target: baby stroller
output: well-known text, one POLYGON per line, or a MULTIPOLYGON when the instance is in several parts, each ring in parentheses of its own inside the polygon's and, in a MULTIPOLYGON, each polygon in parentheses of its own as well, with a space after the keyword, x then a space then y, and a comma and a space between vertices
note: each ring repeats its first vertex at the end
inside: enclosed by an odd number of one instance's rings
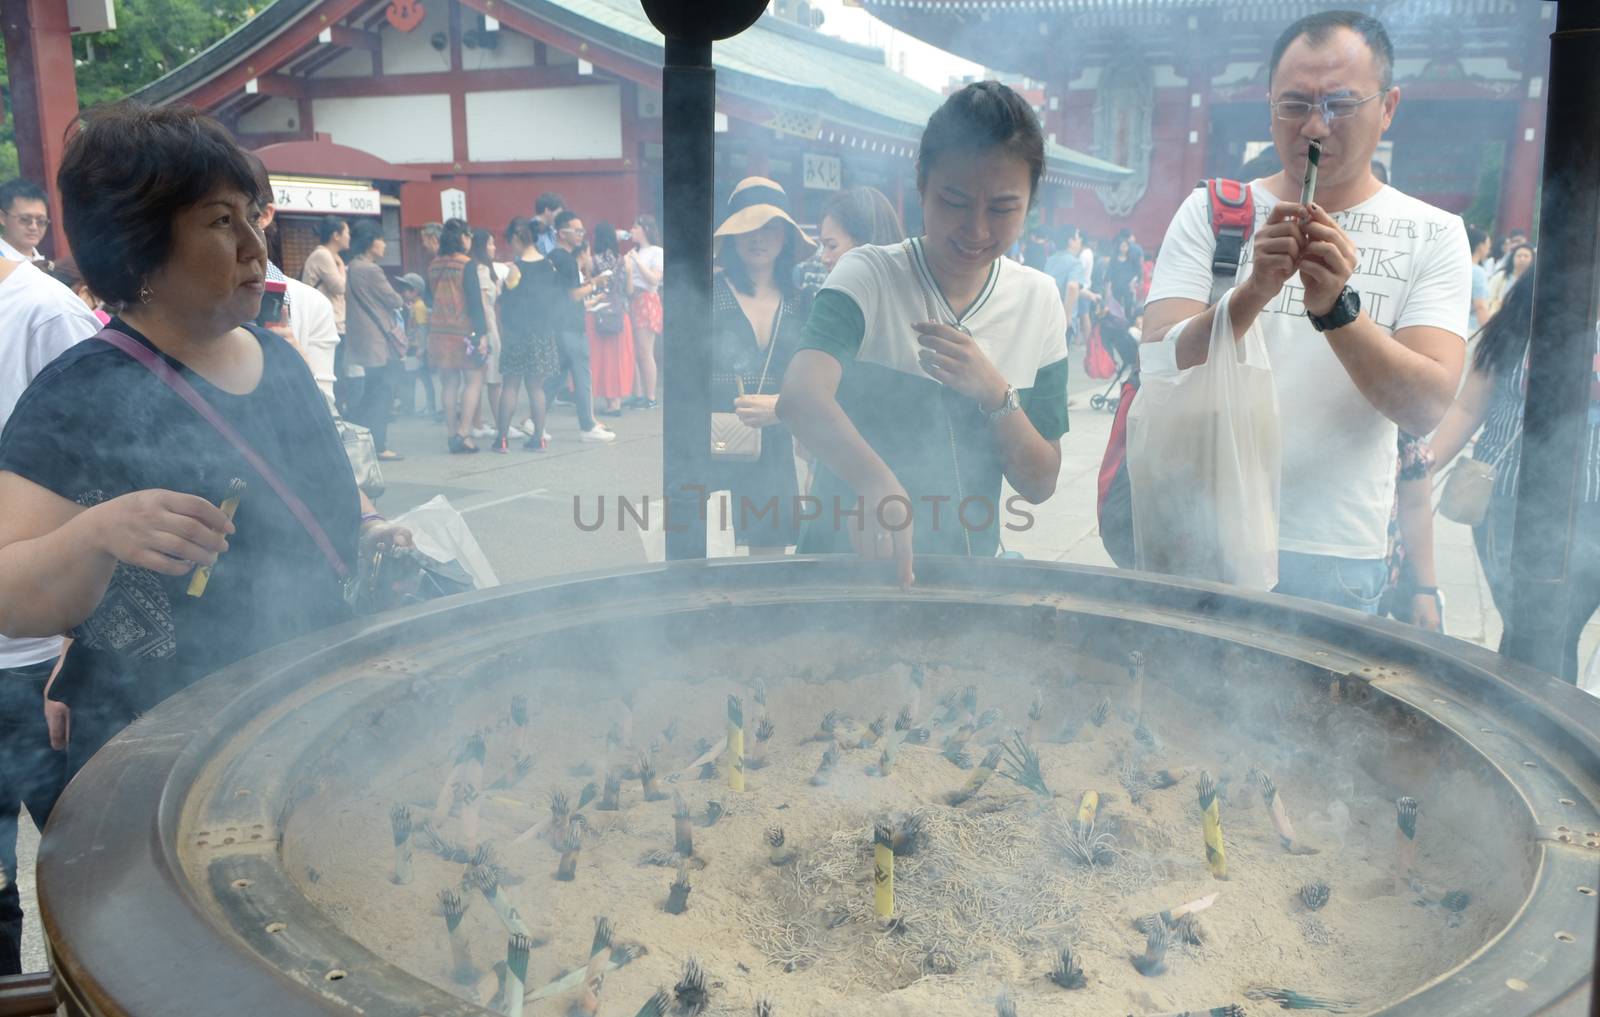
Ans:
POLYGON ((1104 391, 1091 396, 1090 405, 1092 409, 1116 413, 1121 400, 1121 386, 1130 373, 1137 370, 1139 341, 1133 330, 1132 320, 1126 309, 1132 303, 1119 300, 1116 295, 1108 293, 1104 301, 1099 325, 1102 344, 1117 362, 1117 369, 1104 391))

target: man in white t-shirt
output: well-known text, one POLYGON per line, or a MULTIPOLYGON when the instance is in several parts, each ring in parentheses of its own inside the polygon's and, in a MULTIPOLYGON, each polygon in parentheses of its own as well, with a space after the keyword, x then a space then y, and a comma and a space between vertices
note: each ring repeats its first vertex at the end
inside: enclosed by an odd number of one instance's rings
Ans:
MULTIPOLYGON (((43 689, 63 645, 60 637, 16 639, 0 637, 0 881, 0 975, 19 974, 22 913, 15 884, 17 863, 15 849, 20 806, 25 803, 36 824, 42 825, 65 779, 65 756, 51 750, 43 710, 43 689)), ((0 258, 0 425, 5 425, 29 382, 59 354, 100 330, 99 321, 70 290, 28 262, 0 258)))
MULTIPOLYGON (((1394 500, 1398 426, 1414 434, 1430 434, 1453 399, 1463 363, 1471 290, 1471 264, 1463 223, 1455 216, 1385 186, 1371 172, 1372 157, 1399 104, 1399 91, 1392 86, 1393 49, 1381 22, 1352 12, 1326 12, 1301 19, 1282 33, 1271 57, 1267 114, 1283 171, 1251 183, 1257 224, 1226 307, 1237 335, 1259 322, 1265 337, 1283 416, 1279 592, 1373 612, 1385 581, 1386 527, 1394 500), (1322 143, 1318 183, 1310 206, 1298 204, 1311 140, 1322 143)), ((1209 307, 1214 243, 1206 192, 1197 189, 1179 210, 1162 243, 1145 314, 1145 353, 1146 370, 1165 362, 1181 370, 1205 361, 1215 307, 1209 307)))

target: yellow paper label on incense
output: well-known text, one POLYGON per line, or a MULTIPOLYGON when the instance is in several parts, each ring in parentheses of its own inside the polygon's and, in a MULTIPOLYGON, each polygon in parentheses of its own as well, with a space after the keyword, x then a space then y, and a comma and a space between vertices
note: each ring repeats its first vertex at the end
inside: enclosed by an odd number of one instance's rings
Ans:
MULTIPOLYGON (((186 592, 188 596, 197 598, 204 595, 213 567, 209 565, 204 565, 196 567, 186 592)), ((219 507, 223 514, 231 521, 234 517, 240 500, 238 496, 225 498, 219 507)))
POLYGON ((1208 868, 1215 878, 1226 879, 1226 861, 1220 822, 1220 811, 1217 803, 1215 799, 1202 813, 1204 842, 1208 868))
POLYGON ((728 728, 728 744, 730 759, 728 774, 728 785, 731 790, 742 793, 745 789, 744 746, 744 734, 743 729, 730 724, 728 728))
POLYGON ((881 844, 875 844, 874 859, 874 900, 875 912, 878 917, 886 919, 892 917, 894 909, 894 857, 892 847, 881 844))
POLYGON ((1098 791, 1088 790, 1082 796, 1077 816, 1077 823, 1082 828, 1086 828, 1093 824, 1096 818, 1099 801, 1098 791))

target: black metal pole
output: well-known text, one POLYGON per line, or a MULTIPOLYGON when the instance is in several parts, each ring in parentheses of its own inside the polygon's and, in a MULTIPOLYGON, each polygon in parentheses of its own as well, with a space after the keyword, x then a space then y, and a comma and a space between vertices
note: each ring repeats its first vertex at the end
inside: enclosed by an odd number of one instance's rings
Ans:
POLYGON ((664 244, 670 266, 664 276, 664 492, 667 502, 666 557, 671 560, 705 557, 704 492, 709 470, 710 384, 710 293, 712 261, 715 81, 711 40, 684 40, 667 37, 663 88, 664 244))
POLYGON ((1508 655, 1550 673, 1561 674, 1567 630, 1568 562, 1581 489, 1579 481, 1595 348, 1595 324, 1600 282, 1596 272, 1600 233, 1600 93, 1593 69, 1600 65, 1600 5, 1590 0, 1561 0, 1551 41, 1542 192, 1527 390, 1513 538, 1514 604, 1505 648, 1508 655))

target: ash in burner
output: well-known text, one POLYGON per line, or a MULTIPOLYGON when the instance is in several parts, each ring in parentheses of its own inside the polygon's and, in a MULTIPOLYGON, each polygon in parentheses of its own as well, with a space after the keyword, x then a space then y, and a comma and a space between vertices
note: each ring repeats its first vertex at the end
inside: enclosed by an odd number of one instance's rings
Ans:
MULTIPOLYGON (((1411 989, 1471 953, 1507 915, 1446 888, 1487 883, 1493 865, 1429 814, 1440 793, 1402 766, 1362 770, 1328 745, 1371 751, 1381 727, 1328 700, 1303 695, 1248 704, 1192 696, 1157 660, 1074 667, 1087 676, 1069 681, 1047 660, 1003 678, 953 644, 943 659, 929 646, 918 668, 898 662, 820 682, 765 671, 762 682, 653 680, 597 703, 593 675, 547 675, 508 711, 504 684, 460 701, 456 718, 496 718, 463 733, 430 774, 396 761, 391 795, 370 800, 371 823, 323 823, 285 848, 314 858, 326 876, 306 892, 343 925, 413 972, 500 1012, 514 1012, 505 996, 509 936, 527 947, 524 1014, 642 1013, 664 998, 663 1012, 750 1013, 760 999, 773 1014, 985 1013, 1001 994, 1022 1013, 1203 1011, 1253 990, 1293 999, 1373 1004, 1411 989), (399 810, 411 812, 409 882, 398 883, 399 810), (591 937, 601 913, 613 939, 591 937), (1282 730, 1306 732, 1286 745, 1282 730)), ((775 659, 805 660, 816 648, 799 642, 775 659)))

